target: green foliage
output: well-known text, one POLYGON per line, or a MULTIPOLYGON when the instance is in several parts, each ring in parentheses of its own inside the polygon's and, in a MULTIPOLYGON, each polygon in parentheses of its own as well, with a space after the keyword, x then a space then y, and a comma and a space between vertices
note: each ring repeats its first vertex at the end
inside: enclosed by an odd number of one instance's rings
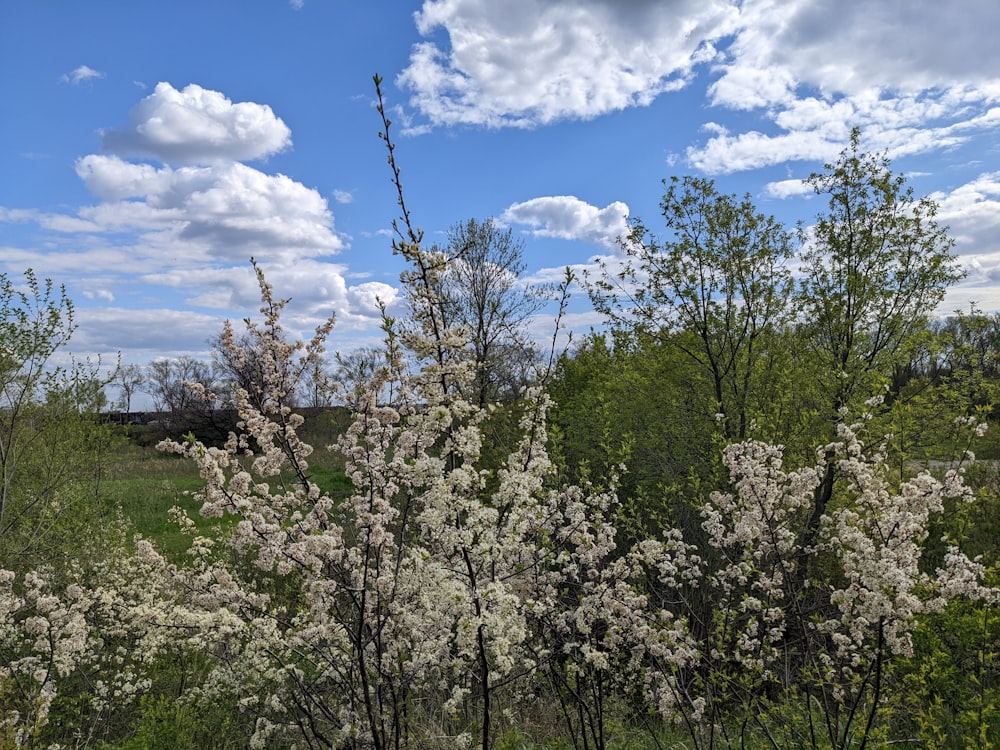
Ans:
POLYGON ((855 399, 867 399, 888 379, 894 366, 905 360, 906 347, 923 325, 926 317, 942 301, 946 288, 964 275, 952 254, 953 242, 935 220, 936 204, 927 198, 916 199, 902 176, 892 174, 886 155, 865 154, 860 148, 860 130, 853 129, 850 143, 835 163, 825 165, 825 172, 811 175, 808 182, 817 194, 828 197, 827 211, 819 215, 811 228, 800 228, 804 262, 800 304, 804 320, 802 342, 815 359, 816 377, 831 397, 831 414, 835 417, 841 407, 856 406, 855 399))
POLYGON ((107 726, 97 739, 103 739, 102 750, 217 750, 247 747, 253 729, 254 717, 240 710, 237 696, 214 695, 210 700, 199 695, 200 681, 204 676, 205 658, 178 648, 175 653, 161 658, 155 668, 155 679, 147 692, 129 707, 122 707, 111 716, 118 724, 114 733, 107 726))
POLYGON ((593 333, 570 355, 562 356, 549 390, 556 405, 549 420, 554 438, 553 452, 565 476, 572 482, 589 482, 601 486, 613 475, 619 475, 619 494, 624 500, 621 523, 632 538, 659 534, 659 530, 671 526, 690 527, 690 507, 706 488, 715 489, 721 481, 721 449, 723 440, 712 397, 704 387, 704 373, 668 343, 649 337, 619 332, 609 339, 593 333))
POLYGON ((104 402, 103 381, 97 377, 96 368, 82 363, 61 368, 54 361, 74 332, 73 307, 64 290, 47 281, 41 283, 29 269, 21 286, 0 273, 0 568, 27 570, 41 563, 61 565, 74 551, 73 540, 100 528, 100 508, 97 498, 103 463, 113 439, 109 426, 100 424, 95 415, 104 402))
POLYGON ((140 713, 135 723, 131 737, 120 744, 108 744, 103 750, 222 750, 226 748, 243 748, 249 740, 250 732, 246 726, 247 719, 239 714, 237 707, 215 703, 204 705, 192 704, 168 695, 159 694, 143 696, 140 713))
POLYGON ((1000 611, 997 607, 959 601, 951 603, 944 612, 925 618, 916 634, 916 656, 896 667, 896 677, 901 684, 900 699, 892 705, 888 719, 895 735, 912 737, 924 747, 943 750, 975 749, 986 750, 998 747, 1000 735, 1000 611))

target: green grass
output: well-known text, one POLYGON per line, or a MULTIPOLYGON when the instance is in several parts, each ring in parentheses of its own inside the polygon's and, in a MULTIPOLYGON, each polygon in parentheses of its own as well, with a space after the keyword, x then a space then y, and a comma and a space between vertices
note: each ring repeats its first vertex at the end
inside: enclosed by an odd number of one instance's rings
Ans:
MULTIPOLYGON (((141 446, 124 440, 115 450, 109 460, 100 491, 105 507, 111 511, 120 511, 138 534, 152 541, 159 550, 170 559, 181 561, 190 544, 190 537, 182 532, 170 518, 169 510, 175 506, 182 507, 201 531, 217 530, 233 523, 233 518, 207 519, 200 516, 201 503, 193 496, 205 486, 194 462, 183 457, 164 453, 150 446, 141 446)), ((351 484, 343 470, 343 460, 321 447, 310 457, 309 476, 324 492, 340 497, 351 491, 351 484)))
POLYGON ((188 548, 190 541, 169 518, 169 510, 176 505, 187 509, 191 517, 207 526, 207 521, 198 515, 198 504, 192 495, 204 485, 193 462, 182 457, 163 454, 154 448, 125 443, 119 447, 109 462, 105 478, 101 485, 101 496, 109 510, 120 510, 138 534, 153 541, 160 550, 169 557, 175 557, 188 548))

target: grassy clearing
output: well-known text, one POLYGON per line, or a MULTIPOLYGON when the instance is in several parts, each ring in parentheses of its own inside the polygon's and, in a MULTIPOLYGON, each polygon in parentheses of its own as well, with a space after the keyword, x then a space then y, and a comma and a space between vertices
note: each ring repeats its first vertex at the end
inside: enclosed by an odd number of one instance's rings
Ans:
POLYGON ((142 447, 129 443, 123 443, 109 462, 104 480, 101 485, 101 497, 109 510, 118 510, 130 522, 137 533, 154 541, 158 548, 170 558, 184 552, 191 542, 169 518, 169 510, 176 505, 185 508, 196 522, 207 528, 210 522, 198 515, 198 504, 192 495, 204 485, 195 465, 181 457, 164 454, 151 447, 142 447))
MULTIPOLYGON (((190 543, 190 537, 182 533, 171 520, 169 510, 175 506, 183 508, 201 531, 217 530, 233 523, 233 518, 207 519, 200 516, 200 503, 194 495, 205 486, 193 462, 183 457, 164 453, 151 446, 142 446, 128 440, 122 440, 109 458, 101 485, 100 494, 107 510, 113 512, 120 511, 138 534, 153 541, 159 550, 171 559, 182 559, 190 543)), ((336 440, 336 431, 341 426, 327 416, 322 415, 303 429, 303 439, 317 446, 309 461, 309 478, 325 492, 337 497, 347 494, 352 487, 343 469, 342 457, 324 447, 336 440)), ((292 476, 275 479, 272 484, 277 487, 281 480, 292 482, 292 476)))

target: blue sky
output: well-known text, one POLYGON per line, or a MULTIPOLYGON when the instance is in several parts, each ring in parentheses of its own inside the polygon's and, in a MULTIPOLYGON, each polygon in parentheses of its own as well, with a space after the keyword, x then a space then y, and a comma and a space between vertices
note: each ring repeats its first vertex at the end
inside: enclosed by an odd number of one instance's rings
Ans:
MULTIPOLYGON (((248 258, 256 257, 281 296, 291 297, 289 325, 305 334, 332 310, 339 320, 329 348, 346 351, 378 339, 377 299, 396 301, 400 264, 391 254, 389 228, 397 212, 374 105, 373 73, 382 74, 410 211, 433 243, 458 221, 494 217, 523 238, 530 280, 553 280, 567 264, 582 272, 598 257, 614 257, 627 214, 656 231, 663 178, 684 174, 712 176, 722 192, 750 193, 760 208, 790 223, 810 220, 824 207, 802 190, 801 179, 836 157, 854 126, 861 126, 865 148, 886 151, 917 192, 937 199, 969 276, 948 294, 942 313, 977 302, 985 310, 1000 310, 1000 14, 1000 3, 989 0, 924 1, 841 0, 427 0, 423 2, 344 0, 0 1, 0 271, 16 279, 27 267, 65 285, 78 310, 73 353, 139 363, 186 354, 204 358, 223 321, 253 314, 259 302, 248 258)), ((578 290, 569 323, 580 331, 599 322, 578 290)), ((540 336, 552 326, 548 314, 534 323, 540 336)))

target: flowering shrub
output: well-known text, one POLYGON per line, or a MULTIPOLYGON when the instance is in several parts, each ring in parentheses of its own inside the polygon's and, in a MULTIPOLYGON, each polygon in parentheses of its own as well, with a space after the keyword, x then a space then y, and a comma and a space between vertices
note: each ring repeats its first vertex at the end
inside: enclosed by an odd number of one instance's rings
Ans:
MULTIPOLYGON (((718 558, 718 568, 706 579, 716 611, 711 626, 714 648, 702 654, 711 693, 749 709, 748 716, 766 734, 776 698, 797 695, 802 702, 803 724, 789 742, 816 746, 820 733, 831 748, 866 742, 884 698, 887 661, 913 655, 912 636, 920 615, 939 611, 949 601, 959 597, 996 604, 998 592, 982 585, 984 567, 951 544, 942 567, 931 573, 921 569, 922 548, 933 515, 942 513, 946 499, 970 502, 974 495, 963 482, 961 469, 950 469, 942 481, 925 472, 891 487, 883 450, 867 452, 861 439, 864 423, 838 426, 839 441, 821 448, 817 465, 786 474, 781 468, 781 448, 749 442, 727 448, 725 459, 734 491, 714 494, 703 510, 710 546, 718 558), (831 460, 835 465, 838 487, 836 502, 821 518, 816 544, 810 544, 809 518, 814 497, 831 460)), ((716 717, 724 711, 716 704, 716 717)))

